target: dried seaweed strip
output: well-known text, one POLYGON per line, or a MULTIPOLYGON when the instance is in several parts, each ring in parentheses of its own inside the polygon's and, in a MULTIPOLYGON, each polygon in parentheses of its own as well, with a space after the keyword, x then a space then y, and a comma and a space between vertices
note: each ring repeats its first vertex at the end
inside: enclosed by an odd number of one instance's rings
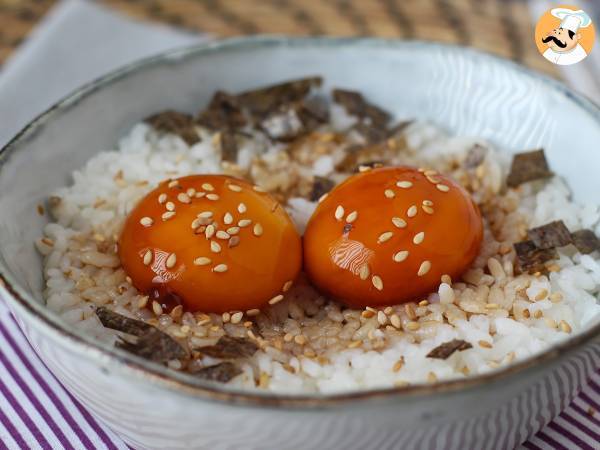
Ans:
POLYGON ((222 336, 215 345, 202 347, 195 349, 197 350, 205 355, 220 359, 234 359, 251 357, 258 350, 258 346, 253 342, 248 339, 226 336, 222 336))
POLYGON ((191 115, 171 110, 167 110, 148 117, 144 121, 160 132, 171 133, 175 134, 181 137, 188 145, 192 145, 200 141, 200 138, 196 130, 194 121, 191 115))
POLYGON ((202 368, 197 371, 193 372, 193 375, 201 379, 226 383, 242 373, 242 370, 232 363, 230 362, 224 362, 218 364, 202 368))
POLYGON ((516 187, 523 183, 535 180, 544 179, 553 176, 552 172, 549 168, 543 149, 532 151, 514 155, 509 174, 506 181, 509 187, 516 187))
POLYGON ((311 96, 298 103, 298 114, 304 125, 308 130, 313 130, 322 124, 329 122, 329 109, 327 101, 323 97, 315 96, 311 96))
POLYGON ((488 152, 487 148, 479 144, 475 144, 474 146, 470 148, 464 161, 463 166, 468 169, 473 169, 479 166, 484 161, 486 156, 488 152))
POLYGON ((314 202, 319 200, 322 196, 330 191, 334 187, 335 183, 334 181, 328 178, 318 176, 314 176, 312 189, 310 195, 310 200, 314 202))
POLYGON ((518 242, 513 245, 517 256, 517 269, 522 273, 527 272, 532 274, 538 272, 542 273, 546 271, 545 263, 559 257, 555 248, 543 249, 538 248, 533 241, 528 240, 526 241, 518 242))
POLYGON ((237 162, 238 153, 239 149, 235 132, 228 130, 224 130, 220 132, 219 143, 220 141, 221 156, 222 160, 232 162, 234 163, 237 162))
POLYGON ((140 320, 132 319, 117 313, 105 307, 98 307, 95 312, 104 327, 139 337, 151 331, 154 327, 140 320))
POLYGON ((562 220, 549 223, 545 225, 528 230, 528 237, 535 245, 538 249, 545 249, 561 247, 571 244, 573 241, 570 232, 562 220))
POLYGON ((458 339, 454 339, 454 340, 444 343, 436 347, 429 352, 426 356, 429 358, 442 359, 444 360, 448 358, 457 351, 461 351, 466 350, 472 348, 472 346, 469 342, 462 340, 458 339))
POLYGON ((383 142, 387 140, 389 136, 389 131, 386 127, 381 127, 375 124, 369 124, 363 121, 361 121, 353 125, 352 129, 359 133, 363 137, 367 144, 377 144, 383 142))
POLYGON ((337 89, 333 89, 333 98, 335 102, 340 104, 350 114, 358 117, 364 120, 367 119, 371 122, 371 124, 382 128, 388 123, 391 118, 390 114, 384 110, 366 101, 363 96, 358 92, 349 90, 337 89))
POLYGON ((164 363, 176 359, 181 359, 189 357, 186 350, 176 341, 172 337, 153 327, 153 329, 139 337, 136 342, 131 342, 123 340, 117 342, 116 346, 132 353, 140 357, 159 363, 164 363))
POLYGON ((217 91, 214 95, 206 109, 198 115, 197 122, 201 125, 213 130, 234 129, 240 128, 246 125, 247 121, 237 97, 223 91, 217 91))
POLYGON ((596 250, 600 250, 600 241, 593 231, 588 229, 583 229, 572 233, 571 235, 573 243, 580 253, 585 254, 589 254, 596 250))

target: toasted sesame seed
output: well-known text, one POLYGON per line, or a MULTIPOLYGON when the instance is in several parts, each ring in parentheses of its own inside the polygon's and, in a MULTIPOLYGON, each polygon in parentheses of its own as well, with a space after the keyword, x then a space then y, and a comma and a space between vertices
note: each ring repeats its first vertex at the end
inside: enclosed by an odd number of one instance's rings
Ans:
POLYGON ((415 235, 413 238, 413 243, 416 245, 420 244, 423 242, 425 237, 425 233, 424 232, 420 232, 416 234, 415 235))
POLYGON ((397 227, 398 228, 405 228, 407 225, 406 221, 404 219, 397 217, 393 217, 392 220, 393 225, 397 227))
POLYGON ((523 310, 523 314, 522 312, 524 318, 530 318, 531 315, 529 310, 527 309, 523 310))
POLYGON ((545 299, 548 295, 548 290, 546 289, 541 289, 538 293, 534 298, 535 301, 539 301, 545 299))
POLYGON ((411 303, 408 303, 404 305, 405 312, 407 316, 409 319, 414 321, 417 317, 414 307, 411 303))
POLYGON ((211 218, 213 216, 213 212, 209 211, 203 211, 197 215, 197 217, 204 218, 211 218))
POLYGON ((572 332, 572 328, 571 327, 565 320, 561 320, 559 324, 562 331, 566 333, 570 333, 572 332))
POLYGON ((230 322, 233 324, 235 324, 240 323, 243 318, 243 313, 241 312, 237 312, 233 314, 232 313, 230 322))
POLYGON ((362 173, 369 171, 372 169, 370 166, 366 165, 360 165, 358 168, 359 172, 362 173))
POLYGON ((247 210, 247 208, 245 204, 243 203, 239 203, 239 205, 237 207, 238 212, 241 214, 245 213, 247 210))
POLYGON ((352 211, 351 213, 347 215, 346 220, 347 223, 352 223, 356 220, 358 216, 358 212, 356 211, 352 211))
POLYGON ((228 266, 225 264, 219 264, 212 268, 213 272, 222 273, 227 271, 228 270, 228 266))
POLYGON ((437 184, 436 187, 439 191, 443 192, 447 192, 451 189, 446 185, 442 184, 437 184))
POLYGON ((437 184, 441 182, 442 180, 442 179, 436 176, 428 175, 426 177, 429 182, 433 184, 437 184))
POLYGON ((409 321, 406 325, 406 328, 411 331, 415 331, 419 329, 420 328, 420 324, 417 322, 413 321, 409 321))
POLYGON ((152 305, 152 309, 155 315, 158 316, 162 315, 163 311, 162 307, 157 301, 153 301, 152 305))
POLYGON ((307 340, 305 336, 303 335, 296 335, 294 338, 294 340, 297 344, 302 345, 306 344, 307 340))
POLYGON ((149 265, 152 261, 153 256, 153 252, 150 250, 148 250, 144 253, 143 258, 143 264, 145 265, 149 265))
POLYGON ((235 247, 240 243, 240 239, 239 236, 233 236, 229 239, 228 243, 228 247, 231 248, 235 247))
POLYGON ((413 205, 408 208, 407 213, 406 213, 409 218, 415 217, 417 214, 418 210, 416 206, 417 205, 413 205))
POLYGON ((363 318, 367 318, 367 319, 372 317, 376 314, 375 313, 369 310, 366 310, 362 311, 361 315, 363 318))
POLYGON ((216 236, 218 239, 227 240, 231 237, 230 236, 227 232, 222 230, 218 230, 216 233, 216 236))
POLYGON ((291 288, 293 284, 293 280, 290 280, 285 282, 282 288, 282 292, 287 292, 291 288))
POLYGON ((202 266, 210 264, 212 262, 210 258, 206 257, 198 257, 194 259, 193 263, 198 266, 202 266))
POLYGON ((387 231, 380 234, 377 240, 377 243, 383 243, 387 241, 393 237, 393 232, 387 231))
POLYGON ((413 186, 413 183, 409 181, 398 181, 396 184, 397 187, 405 189, 409 188, 413 186))
POLYGON ((483 348, 492 348, 492 344, 487 341, 483 340, 479 340, 478 343, 479 346, 483 348))
POLYGON ((201 186, 203 190, 211 192, 214 191, 214 186, 212 184, 208 183, 203 183, 201 186))
POLYGON ((384 325, 387 323, 388 319, 387 315, 382 311, 378 311, 377 318, 378 322, 380 325, 384 325))
POLYGON ((159 195, 158 200, 159 204, 164 204, 166 202, 167 198, 167 194, 163 193, 159 195))
POLYGON ((427 206, 432 206, 434 205, 432 201, 430 200, 423 200, 422 203, 422 205, 427 206))
POLYGON ((263 228, 261 224, 260 223, 256 223, 253 228, 253 234, 256 236, 261 236, 263 233, 263 228))
POLYGON ((233 223, 233 216, 228 212, 224 214, 223 220, 224 224, 228 225, 232 223, 233 223))
POLYGON ((328 193, 323 194, 318 200, 318 203, 322 203, 328 195, 328 193))
POLYGON ((402 357, 393 365, 392 370, 394 372, 399 372, 404 365, 404 357, 402 357))
POLYGON ((230 184, 227 186, 231 191, 236 192, 241 192, 242 190, 242 188, 238 185, 234 184, 230 184))
POLYGON ((172 268, 175 266, 176 262, 176 255, 175 253, 171 253, 168 257, 165 264, 167 268, 172 268))
POLYGON ((284 296, 280 294, 270 299, 268 303, 271 305, 274 305, 278 303, 284 299, 284 296))
POLYGON ((401 322, 400 317, 396 314, 392 314, 390 318, 390 323, 391 321, 392 326, 399 329, 401 326, 401 322))
POLYGON ((378 276, 377 275, 373 275, 371 279, 373 285, 376 289, 380 291, 383 290, 383 283, 382 279, 378 276))
POLYGON ((255 185, 254 187, 253 185, 253 190, 257 192, 262 193, 267 192, 263 188, 257 185, 255 185))
POLYGON ((360 340, 355 340, 350 342, 347 347, 351 349, 359 347, 362 343, 362 341, 360 340))
POLYGON ((207 194, 206 197, 208 200, 215 201, 219 199, 219 196, 216 194, 210 193, 212 194, 207 194))
POLYGON ((205 235, 206 239, 210 239, 215 234, 216 230, 214 226, 214 225, 211 224, 207 226, 205 230, 205 235))
POLYGON ((444 283, 445 283, 451 286, 452 284, 452 280, 450 276, 446 274, 445 274, 441 276, 441 282, 444 283))
POLYGON ((191 226, 191 227, 194 231, 195 230, 201 226, 203 221, 201 218, 196 218, 192 221, 191 226))
POLYGON ((168 211, 174 211, 175 209, 175 204, 173 202, 169 201, 170 202, 167 202, 165 206, 168 211))
POLYGON ((231 318, 231 316, 229 312, 224 312, 222 315, 222 321, 225 323, 229 322, 231 318))
POLYGON ((545 319, 545 323, 546 323, 548 327, 553 328, 557 328, 558 325, 557 324, 555 320, 551 318, 547 317, 545 319))
POLYGON ((253 222, 249 219, 242 219, 238 221, 238 226, 240 227, 244 227, 248 226, 253 222))
POLYGON ((213 253, 217 253, 221 252, 221 245, 214 241, 211 241, 210 244, 210 248, 213 253))
POLYGON ((386 189, 384 192, 385 197, 388 198, 394 198, 395 196, 395 195, 394 191, 390 189, 386 189))
POLYGON ((485 305, 485 308, 488 309, 492 310, 495 309, 499 309, 500 307, 500 305, 496 303, 489 303, 485 305))
POLYGON ((176 213, 172 211, 167 211, 161 215, 162 220, 165 221, 175 216, 176 213))
POLYGON ((196 191, 194 188, 188 188, 186 192, 188 196, 193 197, 195 195, 196 191))
POLYGON ((148 302, 149 298, 148 296, 143 296, 139 298, 137 305, 139 309, 142 309, 146 307, 148 302))
POLYGON ((427 306, 429 303, 429 301, 427 300, 423 300, 418 303, 418 306, 427 306))
POLYGON ((430 215, 432 215, 434 213, 434 209, 432 207, 424 205, 421 206, 423 207, 421 207, 424 212, 430 215))
POLYGON ((167 186, 170 188, 172 188, 178 185, 179 183, 179 181, 177 180, 173 180, 169 182, 167 186))
POLYGON ((364 281, 365 280, 369 277, 370 273, 370 270, 368 264, 364 263, 359 269, 359 275, 360 279, 364 281))
POLYGON ((148 227, 152 225, 153 223, 153 219, 149 217, 145 216, 140 219, 140 224, 145 227, 148 227))
POLYGON ((235 235, 239 233, 240 229, 239 227, 235 226, 231 227, 230 227, 226 230, 229 235, 235 235))
POLYGON ((341 221, 341 220, 343 217, 345 212, 343 207, 340 205, 338 205, 335 211, 334 216, 336 220, 341 221))
POLYGON ((179 193, 177 196, 177 200, 182 203, 188 204, 192 201, 187 193, 179 193))
POLYGON ((420 266, 417 275, 419 276, 423 276, 428 273, 431 268, 431 262, 429 261, 423 261, 420 266))
POLYGON ((563 295, 559 292, 555 292, 550 295, 549 298, 551 302, 556 303, 560 302, 563 298, 563 295))
POLYGON ((407 259, 407 258, 409 255, 409 251, 404 250, 398 252, 393 255, 393 260, 396 262, 402 262, 407 259))
POLYGON ((537 310, 533 313, 533 317, 536 319, 539 319, 543 317, 543 313, 542 310, 537 310))
POLYGON ((258 309, 251 309, 247 311, 246 310, 246 315, 250 317, 256 316, 260 314, 260 310, 258 309))
POLYGON ((201 198, 205 196, 207 194, 204 192, 199 191, 201 192, 196 192, 194 196, 196 198, 201 198))

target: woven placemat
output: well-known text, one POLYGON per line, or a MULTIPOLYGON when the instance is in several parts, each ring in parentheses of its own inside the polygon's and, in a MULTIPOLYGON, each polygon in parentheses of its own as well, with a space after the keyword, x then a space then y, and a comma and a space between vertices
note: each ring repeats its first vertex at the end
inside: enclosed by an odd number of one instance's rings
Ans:
MULTIPOLYGON (((224 37, 243 34, 272 33, 299 35, 377 36, 432 40, 473 46, 511 59, 554 76, 559 73, 539 55, 534 44, 532 22, 526 2, 521 0, 98 0, 102 4, 138 19, 159 22, 224 37)), ((0 61, 4 60, 26 37, 31 29, 55 2, 55 0, 0 0, 0 61)))

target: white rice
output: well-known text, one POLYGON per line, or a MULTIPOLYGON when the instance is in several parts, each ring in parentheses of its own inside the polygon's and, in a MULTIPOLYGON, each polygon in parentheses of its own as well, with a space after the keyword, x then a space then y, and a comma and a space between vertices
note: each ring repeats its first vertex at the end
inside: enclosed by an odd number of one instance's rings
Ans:
MULTIPOLYGON (((347 175, 334 172, 344 153, 339 150, 292 164, 279 145, 272 145, 263 140, 247 141, 238 154, 238 167, 221 163, 218 138, 201 129, 202 141, 190 147, 174 135, 159 135, 145 124, 138 124, 119 143, 117 149, 99 153, 73 175, 72 185, 59 189, 49 201, 54 221, 44 227, 44 238, 35 243, 44 257, 45 295, 48 307, 57 312, 65 322, 101 340, 114 341, 115 333, 102 327, 94 313, 94 307, 105 304, 121 314, 149 321, 192 349, 214 343, 221 335, 248 336, 248 330, 257 329, 260 349, 252 359, 240 363, 244 373, 230 382, 234 386, 283 392, 329 392, 429 382, 487 372, 540 352, 599 321, 600 264, 598 252, 583 256, 570 247, 558 249, 560 257, 548 275, 514 275, 512 243, 523 239, 526 228, 561 219, 571 231, 589 227, 600 234, 600 213, 597 205, 580 205, 571 201, 568 187, 559 176, 544 184, 529 183, 516 190, 503 191, 503 183, 511 157, 491 150, 474 174, 466 175, 452 165, 462 161, 476 139, 450 137, 428 124, 413 124, 407 129, 398 150, 388 150, 387 162, 433 167, 470 184, 475 199, 482 204, 487 227, 482 252, 462 280, 440 284, 439 291, 431 294, 426 303, 395 306, 372 314, 346 308, 321 297, 311 286, 301 279, 282 302, 236 324, 225 323, 221 315, 210 314, 156 315, 145 298, 128 282, 113 248, 124 217, 142 196, 164 179, 196 173, 244 173, 269 190, 282 191, 312 174, 340 179, 347 175), (453 339, 465 339, 474 347, 442 360, 425 357, 431 349, 453 339)), ((316 204, 300 197, 289 197, 286 206, 301 233, 316 204)), ((202 367, 218 361, 211 358, 195 359, 189 366, 202 367)), ((350 119, 336 113, 334 123, 346 128, 350 119)), ((183 366, 180 360, 168 364, 176 370, 183 366)))

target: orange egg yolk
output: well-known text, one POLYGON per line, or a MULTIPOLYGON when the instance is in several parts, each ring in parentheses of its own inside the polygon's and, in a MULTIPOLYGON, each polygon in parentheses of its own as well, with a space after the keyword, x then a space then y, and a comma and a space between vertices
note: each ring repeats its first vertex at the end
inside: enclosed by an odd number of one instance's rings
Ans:
POLYGON ((390 305, 417 299, 436 290, 440 283, 441 276, 445 274, 453 278, 461 275, 478 255, 483 235, 483 225, 479 210, 467 192, 455 182, 433 171, 403 167, 373 169, 353 176, 334 189, 321 201, 309 222, 304 237, 304 265, 311 281, 323 292, 352 307, 390 305))
POLYGON ((126 219, 119 242, 119 255, 125 271, 136 288, 144 293, 179 299, 187 310, 209 312, 248 311, 278 301, 300 271, 302 260, 301 239, 288 215, 279 203, 268 194, 242 180, 220 175, 194 175, 164 182, 142 199, 126 219))

